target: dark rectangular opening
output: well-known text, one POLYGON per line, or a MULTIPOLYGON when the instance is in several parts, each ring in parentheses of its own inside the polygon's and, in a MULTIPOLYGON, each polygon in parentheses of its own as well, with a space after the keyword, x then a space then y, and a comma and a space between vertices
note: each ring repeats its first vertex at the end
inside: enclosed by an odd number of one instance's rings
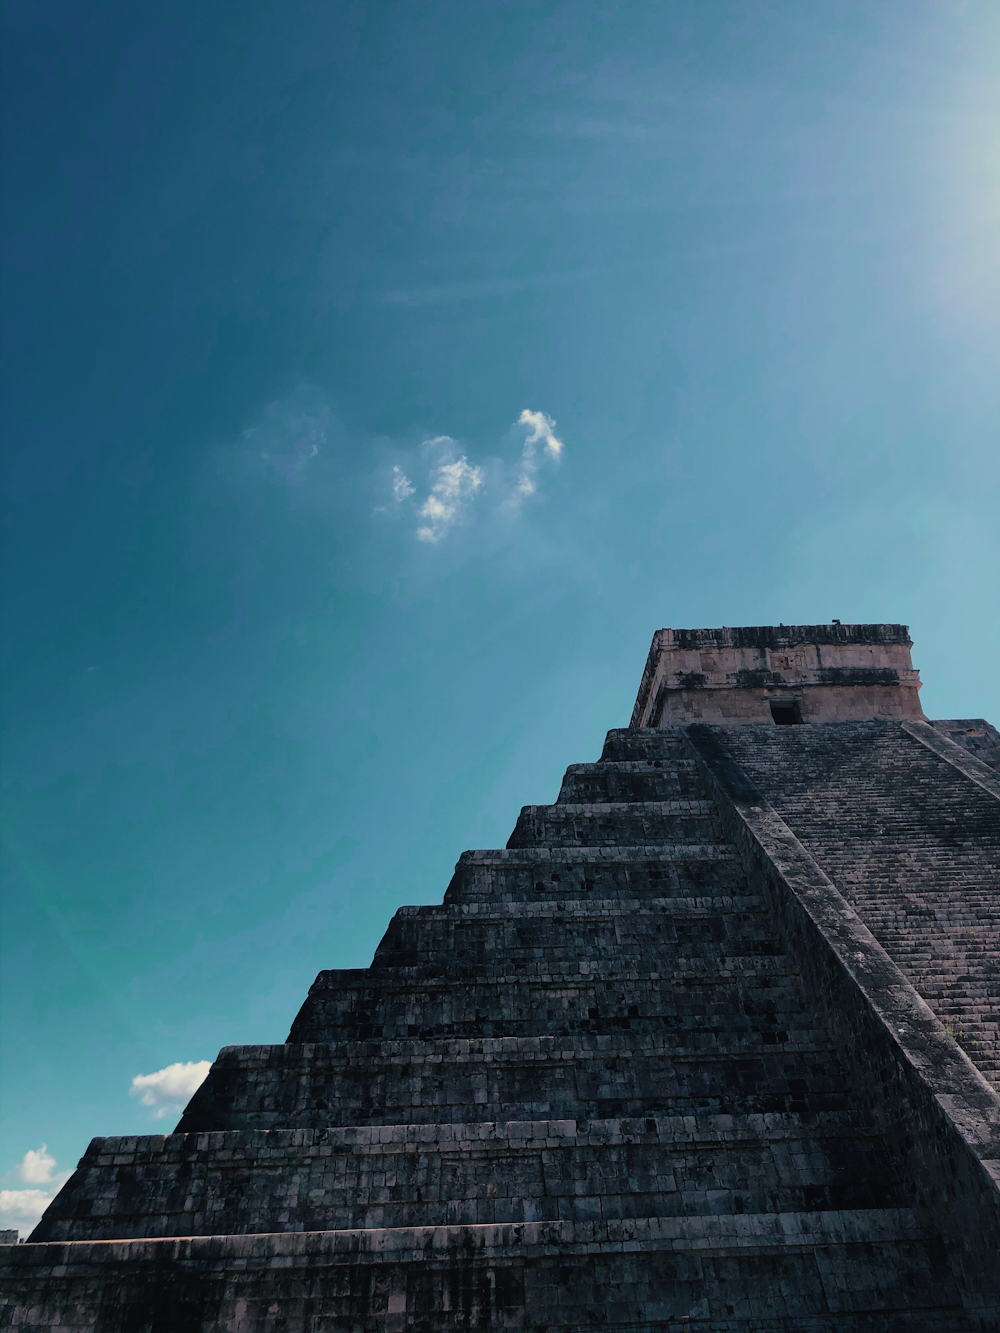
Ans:
POLYGON ((802 722, 798 702, 770 702, 770 708, 772 719, 776 725, 796 725, 802 722))

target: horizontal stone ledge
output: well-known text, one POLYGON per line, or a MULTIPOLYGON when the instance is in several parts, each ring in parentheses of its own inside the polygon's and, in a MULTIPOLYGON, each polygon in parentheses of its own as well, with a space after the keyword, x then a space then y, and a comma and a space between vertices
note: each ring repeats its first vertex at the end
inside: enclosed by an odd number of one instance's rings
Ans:
POLYGON ((561 847, 530 847, 495 849, 475 849, 464 851, 456 865, 456 869, 479 865, 515 866, 548 863, 554 865, 674 862, 698 860, 739 862, 739 855, 729 843, 671 843, 653 845, 561 847))
MULTIPOLYGON (((701 956, 678 959, 672 972, 621 966, 614 971, 602 966, 601 959, 567 963, 562 969, 556 960, 528 960, 528 966, 504 972, 491 968, 442 969, 436 962, 408 968, 384 966, 359 977, 320 973, 309 992, 311 997, 354 990, 371 991, 380 996, 413 993, 423 1002, 428 996, 454 990, 478 994, 489 988, 530 986, 539 989, 564 990, 568 994, 587 993, 595 986, 649 986, 683 992, 694 986, 731 986, 739 982, 796 978, 802 970, 785 955, 749 954, 728 956, 728 969, 721 976, 716 969, 709 969, 701 956)), ((510 1020, 508 1015, 493 1016, 488 1020, 502 1024, 510 1020)))
POLYGON ((426 950, 424 960, 406 965, 383 962, 357 977, 348 976, 343 983, 349 987, 413 989, 420 992, 454 985, 478 987, 536 981, 556 985, 597 980, 611 983, 634 981, 681 984, 686 979, 711 982, 732 980, 740 977, 797 975, 802 969, 790 961, 787 954, 752 951, 726 954, 720 970, 708 953, 709 941, 692 941, 683 945, 670 941, 657 945, 661 951, 689 949, 705 951, 663 959, 663 967, 649 967, 651 960, 638 949, 623 958, 614 959, 612 954, 583 960, 547 957, 502 959, 498 964, 468 964, 447 966, 434 956, 437 951, 426 950))
POLYGON ((133 1273, 139 1265, 200 1269, 224 1268, 228 1273, 261 1268, 313 1268, 331 1264, 514 1262, 535 1257, 665 1250, 744 1254, 767 1247, 815 1247, 925 1240, 933 1233, 915 1209, 872 1209, 833 1211, 652 1218, 582 1222, 498 1223, 310 1232, 292 1232, 154 1239, 32 1243, 0 1247, 0 1269, 11 1280, 41 1268, 49 1280, 94 1275, 111 1265, 126 1264, 133 1273))
MULTIPOLYGON (((597 774, 608 771, 640 774, 645 775, 661 773, 669 775, 674 772, 697 774, 697 762, 684 755, 680 748, 682 740, 678 733, 678 753, 669 757, 669 763, 664 763, 663 757, 656 759, 622 760, 604 759, 596 761, 569 764, 564 772, 566 776, 597 774)), ((657 737, 662 733, 656 732, 657 737)))
POLYGON ((521 815, 539 815, 544 818, 588 817, 595 815, 636 815, 641 814, 707 817, 717 812, 717 804, 711 800, 678 798, 680 799, 600 802, 539 804, 526 805, 521 808, 521 815))
MULTIPOLYGON (((730 1046, 714 1044, 678 1046, 673 1030, 662 1033, 662 1041, 652 1041, 653 1034, 639 1030, 634 1032, 587 1033, 577 1032, 564 1036, 534 1036, 390 1038, 384 1040, 340 1043, 310 1042, 271 1046, 228 1046, 221 1050, 214 1067, 220 1070, 332 1069, 346 1064, 356 1068, 362 1059, 367 1067, 395 1063, 437 1066, 451 1060, 498 1060, 508 1056, 528 1062, 536 1060, 582 1064, 605 1059, 653 1059, 666 1071, 671 1065, 710 1060, 740 1060, 781 1058, 789 1053, 827 1055, 833 1046, 792 1041, 766 1045, 764 1050, 746 1041, 730 1046)), ((817 1043, 824 1030, 817 1029, 814 1036, 817 1043)))
POLYGON ((762 894, 734 894, 730 892, 714 896, 619 898, 603 899, 567 898, 554 905, 550 899, 518 901, 453 902, 428 906, 403 906, 397 909, 394 919, 442 920, 475 918, 478 924, 495 920, 508 923, 527 917, 537 920, 562 919, 578 914, 590 918, 605 916, 650 916, 667 913, 673 916, 719 914, 728 911, 742 914, 750 910, 762 911, 766 905, 762 894))
POLYGON ((438 1153, 447 1150, 463 1152, 483 1147, 539 1149, 658 1144, 661 1150, 686 1152, 692 1148, 745 1145, 769 1152, 772 1144, 880 1137, 881 1131, 860 1122, 846 1120, 843 1112, 810 1112, 807 1126, 798 1112, 665 1116, 654 1112, 651 1116, 587 1120, 561 1119, 331 1127, 323 1129, 223 1130, 141 1136, 95 1137, 78 1165, 82 1168, 135 1165, 164 1160, 188 1161, 265 1162, 329 1157, 334 1152, 438 1153))
MULTIPOLYGON (((373 987, 381 991, 415 991, 421 994, 450 987, 519 986, 527 984, 557 987, 584 986, 590 984, 656 984, 675 988, 725 986, 758 980, 785 979, 801 975, 801 967, 785 954, 727 955, 721 974, 715 961, 704 956, 677 957, 670 971, 619 966, 612 970, 606 960, 597 958, 579 962, 527 958, 513 968, 509 962, 494 966, 474 964, 448 967, 446 973, 436 961, 404 966, 385 964, 364 972, 359 978, 347 977, 345 987, 373 987)), ((326 989, 318 977, 312 988, 326 989)))

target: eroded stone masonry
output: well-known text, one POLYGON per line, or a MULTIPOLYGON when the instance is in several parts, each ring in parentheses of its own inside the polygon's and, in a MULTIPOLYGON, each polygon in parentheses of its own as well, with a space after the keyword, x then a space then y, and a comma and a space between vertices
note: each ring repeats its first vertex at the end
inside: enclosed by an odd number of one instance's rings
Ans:
POLYGON ((26 1245, 0 1247, 6 1326, 49 1333, 265 1333, 428 1333, 456 1329, 844 1333, 855 1330, 997 1330, 1000 1326, 998 895, 1000 881, 1000 736, 983 720, 925 721, 905 625, 831 625, 658 632, 629 729, 609 732, 599 762, 570 765, 554 805, 525 807, 505 850, 464 852, 441 906, 399 909, 368 970, 321 972, 282 1046, 225 1047, 172 1135, 95 1140, 26 1245))

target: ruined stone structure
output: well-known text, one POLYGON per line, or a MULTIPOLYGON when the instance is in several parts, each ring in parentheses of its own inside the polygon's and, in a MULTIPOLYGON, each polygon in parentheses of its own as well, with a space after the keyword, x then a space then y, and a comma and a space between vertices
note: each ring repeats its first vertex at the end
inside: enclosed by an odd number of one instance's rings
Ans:
POLYGON ((283 1046, 225 1047, 172 1135, 95 1140, 26 1245, 2 1247, 7 1325, 63 1333, 265 1333, 431 1333, 451 1329, 735 1333, 997 1330, 1000 1326, 998 895, 1000 888, 1000 737, 985 721, 925 721, 903 625, 836 625, 658 632, 629 729, 609 732, 600 761, 570 766, 554 805, 524 807, 505 850, 464 852, 441 906, 399 909, 369 969, 320 973, 283 1046))
POLYGON ((837 622, 822 626, 729 628, 709 630, 660 630, 654 637, 632 718, 632 728, 659 727, 673 721, 707 721, 788 723, 872 718, 923 719, 918 697, 920 680, 911 663, 908 629, 901 625, 869 625, 843 626, 837 622))

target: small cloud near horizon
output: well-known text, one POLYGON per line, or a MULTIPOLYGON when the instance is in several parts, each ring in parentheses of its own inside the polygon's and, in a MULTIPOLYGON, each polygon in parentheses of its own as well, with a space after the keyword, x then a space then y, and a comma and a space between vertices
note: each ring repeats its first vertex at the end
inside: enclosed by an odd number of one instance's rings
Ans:
POLYGON ((27 1233, 34 1229, 38 1221, 55 1196, 73 1173, 70 1169, 58 1173, 56 1159, 48 1152, 46 1143, 42 1143, 38 1149, 29 1149, 12 1173, 14 1177, 30 1187, 25 1189, 0 1189, 0 1229, 9 1229, 27 1233))
POLYGON ((156 1108, 152 1119, 161 1119, 172 1113, 182 1110, 206 1077, 211 1066, 211 1061, 203 1060, 196 1062, 177 1062, 151 1074, 141 1074, 134 1077, 129 1092, 130 1096, 138 1097, 142 1105, 156 1108))

